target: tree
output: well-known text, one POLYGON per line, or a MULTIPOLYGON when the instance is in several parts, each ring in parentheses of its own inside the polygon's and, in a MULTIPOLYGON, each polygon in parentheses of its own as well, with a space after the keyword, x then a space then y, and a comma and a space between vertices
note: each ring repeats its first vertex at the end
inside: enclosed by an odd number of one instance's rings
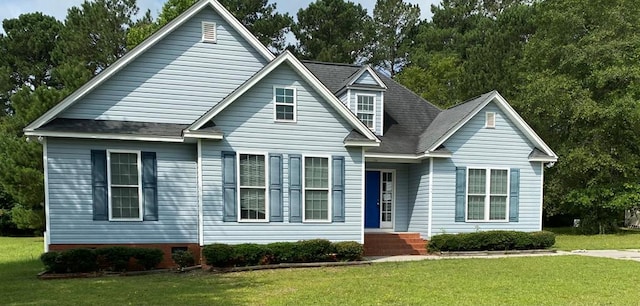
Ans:
POLYGON ((135 0, 96 0, 92 2, 87 1, 83 2, 80 7, 73 7, 69 9, 65 22, 65 26, 60 33, 60 36, 53 53, 53 57, 57 64, 81 64, 93 75, 102 71, 127 52, 127 31, 133 25, 132 16, 136 15, 139 9, 136 5, 135 0))
MULTIPOLYGON (((268 4, 268 0, 219 0, 230 12, 266 46, 271 48, 274 51, 282 51, 285 46, 285 35, 289 30, 293 22, 292 18, 287 14, 281 14, 276 12, 276 3, 268 4)), ((157 20, 153 23, 149 12, 132 27, 127 39, 129 48, 132 48, 141 42, 156 31, 177 17, 198 1, 194 0, 168 0, 163 6, 157 20)))
POLYGON ((12 112, 9 97, 12 93, 24 86, 34 87, 46 84, 51 86, 51 72, 54 64, 51 58, 51 54, 62 26, 60 22, 53 17, 37 13, 22 14, 17 18, 3 20, 3 27, 7 36, 0 35, 0 70, 4 71, 0 75, 0 101, 6 107, 1 113, 9 114, 12 112))
POLYGON ((346 63, 354 63, 363 56, 373 29, 371 17, 367 15, 367 11, 361 5, 341 0, 318 0, 309 5, 306 9, 300 9, 297 14, 298 23, 293 26, 292 30, 299 42, 298 51, 303 58, 324 61, 346 63))
POLYGON ((551 169, 546 177, 545 209, 549 214, 568 213, 580 215, 585 231, 604 233, 616 228, 625 210, 638 205, 640 201, 640 87, 640 34, 640 9, 635 1, 617 0, 613 1, 599 0, 587 2, 576 0, 543 1, 535 5, 536 12, 534 21, 537 29, 526 45, 522 62, 525 83, 518 89, 517 107, 530 123, 560 156, 559 162, 551 169))
POLYGON ((369 63, 387 71, 392 78, 406 63, 407 57, 407 44, 406 40, 410 33, 417 25, 419 21, 420 11, 419 6, 406 3, 401 0, 377 0, 373 13, 373 26, 375 35, 371 39, 369 63))
POLYGON ((282 51, 285 47, 285 36, 289 31, 293 23, 293 18, 286 13, 282 14, 276 12, 276 3, 268 4, 268 0, 220 0, 221 3, 246 27, 259 39, 261 43, 275 51, 282 51))

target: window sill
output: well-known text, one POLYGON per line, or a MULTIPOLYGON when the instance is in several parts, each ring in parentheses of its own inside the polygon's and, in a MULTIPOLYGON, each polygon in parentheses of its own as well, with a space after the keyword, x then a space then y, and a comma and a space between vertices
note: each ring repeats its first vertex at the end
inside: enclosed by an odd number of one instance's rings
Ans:
POLYGON ((241 223, 269 223, 269 220, 253 220, 247 219, 249 220, 239 220, 236 222, 241 223))
POLYGON ((303 220, 303 223, 306 224, 329 224, 333 222, 330 220, 303 220))
POLYGON ((142 222, 145 220, 141 219, 110 219, 107 221, 112 222, 142 222))
POLYGON ((509 220, 466 220, 465 223, 509 223, 509 220))
POLYGON ((293 124, 297 123, 297 120, 276 120, 278 119, 274 120, 274 123, 278 123, 293 124))

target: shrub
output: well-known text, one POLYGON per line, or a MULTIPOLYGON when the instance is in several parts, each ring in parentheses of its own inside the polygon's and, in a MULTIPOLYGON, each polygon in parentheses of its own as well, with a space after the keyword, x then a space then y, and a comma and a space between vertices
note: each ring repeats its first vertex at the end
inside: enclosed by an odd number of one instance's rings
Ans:
POLYGON ((129 261, 133 254, 132 249, 133 248, 115 246, 117 247, 112 247, 102 248, 96 249, 96 253, 101 267, 111 271, 118 271, 118 272, 127 270, 129 263, 129 261))
POLYGON ((364 252, 364 248, 363 245, 354 241, 345 241, 341 242, 337 242, 333 244, 337 258, 338 260, 343 261, 349 261, 360 260, 364 252))
POLYGON ((482 251, 535 249, 550 248, 555 242, 555 235, 550 232, 536 232, 532 233, 512 231, 486 231, 484 232, 453 234, 434 235, 429 242, 428 246, 429 252, 448 251, 482 251))
POLYGON ((44 253, 39 257, 44 266, 47 272, 59 273, 63 273, 67 272, 67 268, 66 263, 63 262, 59 252, 52 251, 44 253))
POLYGON ((91 249, 85 249, 82 248, 78 249, 71 249, 65 251, 60 254, 61 259, 60 260, 65 263, 69 272, 74 273, 90 272, 97 271, 98 269, 97 259, 95 251, 91 249))
POLYGON ((235 255, 234 251, 234 247, 230 245, 217 243, 215 244, 211 244, 204 247, 202 253, 205 258, 207 264, 212 266, 219 267, 229 267, 234 265, 235 255))
POLYGON ((241 266, 250 266, 269 263, 269 257, 271 257, 271 252, 269 248, 265 245, 247 243, 245 244, 239 244, 234 246, 234 261, 236 265, 241 266))
POLYGON ((172 254, 172 258, 173 260, 179 267, 181 269, 195 265, 195 260, 193 255, 190 251, 178 250, 172 254))
POLYGON ((164 253, 162 250, 153 248, 131 248, 131 257, 135 258, 138 264, 140 264, 145 270, 149 270, 154 268, 162 261, 164 257, 164 253))
POLYGON ((323 239, 315 239, 309 240, 299 241, 298 257, 296 261, 309 262, 315 262, 324 261, 328 259, 330 254, 334 253, 335 251, 331 242, 327 240, 323 239))
POLYGON ((555 243, 555 235, 553 232, 545 231, 538 231, 540 232, 535 232, 531 234, 532 242, 535 247, 536 248, 540 248, 540 249, 552 247, 555 243))
POLYGON ((271 243, 265 246, 270 250, 271 257, 271 263, 289 263, 296 262, 299 256, 298 257, 299 250, 298 243, 290 242, 274 242, 276 243, 271 243))

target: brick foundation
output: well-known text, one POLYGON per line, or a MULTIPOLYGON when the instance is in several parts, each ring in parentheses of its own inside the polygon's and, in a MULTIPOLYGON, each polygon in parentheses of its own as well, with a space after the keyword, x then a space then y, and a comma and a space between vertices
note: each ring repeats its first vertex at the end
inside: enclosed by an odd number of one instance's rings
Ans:
POLYGON ((201 248, 198 244, 182 243, 176 243, 174 244, 49 244, 49 251, 59 251, 78 248, 100 248, 118 246, 141 248, 154 248, 161 249, 164 253, 163 261, 159 264, 158 268, 165 268, 176 267, 171 257, 171 250, 175 247, 186 247, 194 256, 196 264, 200 264, 201 254, 201 248))
POLYGON ((427 245, 427 241, 421 238, 420 233, 365 233, 364 238, 364 242, 365 256, 382 256, 405 255, 423 255, 427 254, 426 245, 427 245))

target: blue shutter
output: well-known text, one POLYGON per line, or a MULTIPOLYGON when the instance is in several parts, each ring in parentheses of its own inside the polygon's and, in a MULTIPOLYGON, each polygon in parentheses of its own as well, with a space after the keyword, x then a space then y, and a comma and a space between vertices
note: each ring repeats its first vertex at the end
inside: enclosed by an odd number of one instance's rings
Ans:
POLYGON ((510 169, 510 192, 509 215, 509 222, 519 222, 519 191, 520 185, 519 181, 520 177, 520 173, 519 169, 510 169))
POLYGON ((108 220, 108 202, 107 169, 107 165, 106 150, 91 150, 92 174, 92 185, 93 207, 93 220, 108 220))
POLYGON ((142 184, 143 200, 144 214, 143 221, 158 221, 158 206, 157 183, 157 167, 156 152, 141 152, 142 166, 142 184))
POLYGON ((237 221, 237 203, 236 198, 237 194, 236 189, 237 188, 236 181, 236 152, 222 152, 222 177, 224 210, 223 213, 223 221, 228 222, 237 221))
POLYGON ((289 221, 293 223, 297 223, 302 222, 302 157, 299 155, 289 155, 289 199, 290 203, 289 214, 289 221))
POLYGON ((269 189, 270 221, 273 222, 283 222, 283 202, 282 183, 283 179, 282 174, 282 154, 269 154, 269 189))
POLYGON ((465 222, 465 214, 466 192, 466 167, 456 167, 456 187, 455 210, 455 222, 465 222))
POLYGON ((345 222, 345 163, 344 157, 340 156, 333 156, 332 181, 332 206, 333 222, 345 222))

